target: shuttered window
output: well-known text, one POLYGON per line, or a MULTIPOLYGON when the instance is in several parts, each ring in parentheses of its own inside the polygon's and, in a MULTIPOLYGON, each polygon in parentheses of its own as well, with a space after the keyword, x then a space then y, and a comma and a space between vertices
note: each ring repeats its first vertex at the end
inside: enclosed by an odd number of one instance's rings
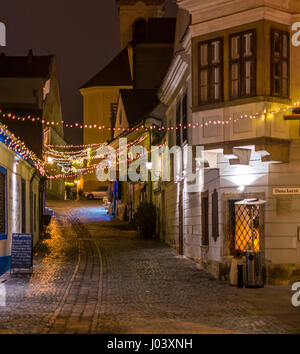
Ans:
POLYGON ((218 205, 218 193, 215 189, 212 195, 212 236, 216 242, 217 238, 218 240, 219 234, 219 221, 218 212, 219 214, 218 205))
POLYGON ((202 246, 208 246, 209 244, 209 205, 208 192, 203 192, 205 193, 202 193, 202 235, 202 246))

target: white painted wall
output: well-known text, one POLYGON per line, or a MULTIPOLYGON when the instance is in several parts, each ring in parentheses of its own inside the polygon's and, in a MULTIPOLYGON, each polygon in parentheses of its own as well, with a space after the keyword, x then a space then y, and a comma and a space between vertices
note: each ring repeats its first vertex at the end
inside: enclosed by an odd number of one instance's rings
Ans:
POLYGON ((16 153, 8 149, 4 144, 0 142, 0 166, 7 170, 7 175, 6 181, 7 187, 6 197, 7 201, 7 218, 8 222, 7 235, 7 240, 0 240, 0 257, 10 256, 11 250, 12 233, 22 233, 22 219, 21 184, 21 179, 26 180, 26 233, 33 233, 34 246, 38 242, 39 236, 39 202, 38 204, 39 196, 39 178, 35 176, 31 184, 32 190, 30 187, 30 181, 35 170, 31 165, 24 160, 17 157, 16 153), (37 199, 36 210, 36 229, 34 233, 31 229, 30 196, 31 191, 35 194, 37 199))

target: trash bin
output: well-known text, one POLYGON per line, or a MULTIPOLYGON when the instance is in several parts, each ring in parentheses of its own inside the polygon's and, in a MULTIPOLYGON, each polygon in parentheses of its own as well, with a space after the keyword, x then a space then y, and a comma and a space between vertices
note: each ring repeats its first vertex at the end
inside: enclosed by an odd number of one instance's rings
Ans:
POLYGON ((262 252, 260 251, 252 251, 252 250, 246 252, 246 287, 251 288, 260 288, 264 286, 263 281, 262 256, 262 252))

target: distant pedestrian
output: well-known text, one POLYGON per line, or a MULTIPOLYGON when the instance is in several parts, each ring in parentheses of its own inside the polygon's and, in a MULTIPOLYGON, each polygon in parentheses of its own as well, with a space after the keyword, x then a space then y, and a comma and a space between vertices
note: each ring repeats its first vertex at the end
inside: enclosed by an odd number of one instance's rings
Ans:
POLYGON ((65 188, 67 201, 68 200, 72 199, 71 198, 71 189, 69 185, 68 184, 65 188))
POLYGON ((77 191, 75 188, 72 192, 72 199, 77 200, 77 191))

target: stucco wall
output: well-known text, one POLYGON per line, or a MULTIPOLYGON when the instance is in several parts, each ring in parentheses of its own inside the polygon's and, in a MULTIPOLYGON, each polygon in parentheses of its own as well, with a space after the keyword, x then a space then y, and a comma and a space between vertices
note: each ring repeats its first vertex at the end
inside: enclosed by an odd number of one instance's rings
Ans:
POLYGON ((16 154, 10 150, 8 150, 6 146, 0 143, 0 167, 6 171, 6 206, 7 238, 0 240, 0 274, 10 268, 11 241, 12 237, 12 233, 22 233, 22 218, 21 179, 25 180, 26 188, 26 233, 32 233, 33 237, 34 245, 38 242, 39 236, 39 179, 35 176, 30 187, 30 181, 35 170, 34 168, 22 159, 16 158, 16 154), (31 193, 35 194, 37 199, 35 215, 35 220, 31 218, 34 214, 31 208, 31 193))

